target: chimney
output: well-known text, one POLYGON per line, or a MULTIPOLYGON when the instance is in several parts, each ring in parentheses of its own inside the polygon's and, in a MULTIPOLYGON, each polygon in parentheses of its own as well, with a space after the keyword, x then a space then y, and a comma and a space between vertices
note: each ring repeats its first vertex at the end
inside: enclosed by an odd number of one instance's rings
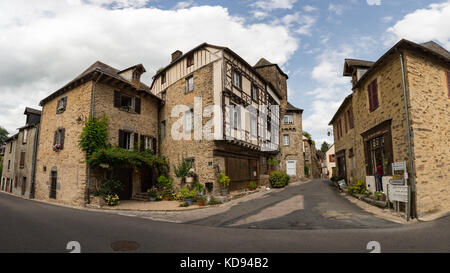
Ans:
POLYGON ((175 50, 177 51, 173 52, 171 56, 172 56, 172 61, 170 62, 173 62, 177 59, 182 56, 183 53, 179 50, 175 50))

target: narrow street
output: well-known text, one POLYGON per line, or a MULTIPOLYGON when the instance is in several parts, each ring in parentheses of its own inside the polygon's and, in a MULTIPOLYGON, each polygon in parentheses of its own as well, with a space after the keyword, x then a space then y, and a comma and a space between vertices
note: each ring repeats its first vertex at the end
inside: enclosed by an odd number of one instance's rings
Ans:
MULTIPOLYGON (((23 199, 0 193, 0 252, 70 252, 65 247, 70 240, 80 242, 82 252, 114 252, 110 244, 120 241, 132 241, 138 244, 137 252, 369 252, 366 248, 368 241, 378 241, 381 245, 381 252, 450 252, 449 236, 450 232, 450 217, 445 217, 433 222, 405 225, 390 222, 373 216, 341 197, 326 181, 315 180, 308 183, 292 186, 282 191, 270 193, 261 198, 238 204, 219 214, 185 223, 174 223, 158 221, 142 218, 150 216, 143 213, 139 216, 129 211, 129 216, 108 213, 67 208, 23 199)), ((207 209, 194 211, 205 213, 207 209)))

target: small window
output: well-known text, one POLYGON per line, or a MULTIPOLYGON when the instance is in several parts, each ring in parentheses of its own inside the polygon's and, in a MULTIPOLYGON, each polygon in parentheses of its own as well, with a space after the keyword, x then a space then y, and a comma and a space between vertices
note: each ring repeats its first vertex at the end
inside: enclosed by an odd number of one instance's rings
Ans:
POLYGON ((334 154, 330 154, 329 157, 329 162, 335 162, 335 155, 334 154))
POLYGON ((250 128, 251 132, 250 132, 252 137, 257 137, 257 115, 255 113, 251 113, 250 120, 250 128))
POLYGON ((129 96, 123 95, 121 95, 121 102, 120 106, 124 108, 129 108, 127 107, 132 108, 133 106, 133 98, 129 96))
POLYGON ((125 131, 121 131, 121 134, 119 142, 119 147, 130 150, 131 148, 132 150, 132 133, 130 132, 125 131))
POLYGON ((11 161, 9 159, 8 161, 8 165, 7 169, 10 170, 10 165, 11 161))
POLYGON ((20 157, 19 169, 20 167, 22 170, 25 166, 25 152, 21 152, 20 157))
POLYGON ((242 89, 242 77, 240 73, 236 71, 233 71, 233 85, 238 88, 241 89, 242 89))
POLYGON ((283 135, 283 140, 284 146, 289 146, 290 142, 289 135, 283 135))
POLYGON ((144 139, 144 148, 145 150, 149 150, 152 149, 152 138, 148 136, 145 136, 144 139))
POLYGON ((161 92, 161 98, 164 102, 166 100, 166 96, 167 94, 166 90, 165 90, 161 92))
POLYGON ((194 65, 194 55, 192 54, 188 56, 187 59, 187 67, 189 67, 193 65, 194 65))
POLYGON ((57 101, 57 110, 56 112, 57 114, 62 113, 66 110, 67 100, 67 96, 62 98, 57 101))
POLYGON ((27 140, 27 134, 28 130, 26 129, 24 129, 23 134, 22 143, 25 144, 26 144, 27 140))
POLYGON ((62 150, 64 147, 65 130, 64 128, 60 128, 54 132, 54 138, 53 145, 53 149, 56 151, 62 150))
POLYGON ((195 77, 191 76, 187 78, 186 79, 185 94, 192 92, 194 89, 194 78, 195 77))
POLYGON ((162 141, 166 136, 166 122, 164 119, 162 122, 161 120, 160 128, 161 126, 160 131, 160 135, 162 141))
POLYGON ((349 128, 352 129, 354 128, 353 112, 352 106, 350 106, 349 111, 348 109, 347 114, 349 122, 349 128))
POLYGON ((196 166, 195 165, 195 158, 191 157, 192 158, 185 158, 186 161, 188 166, 189 166, 190 170, 191 168, 195 170, 196 166))
POLYGON ((375 110, 379 107, 378 94, 378 88, 377 79, 375 79, 369 84, 368 89, 369 107, 370 112, 374 111, 375 110))
POLYGON ((284 118, 284 124, 293 124, 293 115, 285 115, 284 118))
POLYGON ((191 110, 185 112, 183 118, 183 124, 184 132, 186 133, 190 133, 194 128, 194 114, 193 109, 189 109, 191 110))
POLYGON ((253 100, 257 101, 258 99, 258 92, 259 94, 258 90, 259 91, 257 86, 254 84, 252 84, 252 91, 251 95, 253 100))
POLYGON ((12 141, 10 144, 9 154, 10 153, 12 153, 13 143, 12 141))
POLYGON ((166 81, 166 74, 164 71, 161 75, 161 84, 164 84, 166 81))
POLYGON ((240 127, 240 107, 237 105, 233 103, 230 104, 230 109, 232 112, 233 118, 232 122, 234 130, 235 129, 239 129, 240 127))

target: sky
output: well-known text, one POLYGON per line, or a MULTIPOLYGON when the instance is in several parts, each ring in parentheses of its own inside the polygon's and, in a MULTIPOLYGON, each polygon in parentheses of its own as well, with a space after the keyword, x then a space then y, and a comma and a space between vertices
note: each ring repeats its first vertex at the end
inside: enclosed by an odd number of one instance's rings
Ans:
POLYGON ((303 130, 310 133, 318 146, 324 141, 332 144, 333 138, 327 135, 329 122, 342 101, 351 92, 350 79, 342 76, 344 58, 353 58, 375 61, 398 41, 403 38, 419 43, 433 40, 450 50, 450 0, 338 0, 334 1, 312 0, 244 0, 230 1, 194 0, 182 1, 152 0, 42 0, 38 1, 18 0, 1 0, 0 6, 0 125, 12 134, 25 123, 24 109, 28 106, 39 109, 39 101, 55 91, 74 78, 98 59, 121 70, 141 62, 147 71, 141 79, 149 84, 157 69, 170 63, 170 54, 176 50, 187 51, 204 42, 229 47, 253 65, 262 57, 278 65, 289 75, 288 86, 288 100, 295 106, 303 109, 303 130))

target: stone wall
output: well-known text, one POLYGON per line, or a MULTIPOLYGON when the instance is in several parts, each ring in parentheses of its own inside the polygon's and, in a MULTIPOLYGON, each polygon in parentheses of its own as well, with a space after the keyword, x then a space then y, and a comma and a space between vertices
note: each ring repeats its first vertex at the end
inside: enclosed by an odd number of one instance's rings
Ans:
POLYGON ((86 167, 84 155, 78 146, 78 138, 90 113, 91 101, 92 81, 83 84, 47 102, 42 108, 41 125, 36 170, 36 199, 51 201, 80 206, 84 205, 84 201, 86 180, 86 167), (60 151, 54 151, 53 146, 54 132, 60 127, 65 127, 65 132, 64 149, 60 151), (52 169, 57 171, 57 189, 56 200, 49 198, 50 187, 51 183, 50 178, 52 169), (60 114, 56 114, 57 103, 58 99, 67 95, 67 103, 66 110, 60 114))
POLYGON ((282 170, 287 171, 286 164, 286 160, 296 160, 296 177, 301 178, 305 177, 304 170, 304 166, 305 162, 302 147, 303 143, 302 120, 302 113, 298 112, 288 112, 288 114, 292 114, 294 120, 293 124, 284 124, 284 118, 281 119, 280 146, 280 152, 278 156, 280 160, 281 168, 282 170), (285 134, 289 135, 289 146, 284 146, 283 139, 283 135, 287 135, 285 134))
POLYGON ((409 96, 411 103, 411 124, 414 146, 414 152, 416 179, 417 201, 417 210, 419 215, 436 212, 450 211, 450 162, 449 158, 450 154, 450 100, 448 93, 446 78, 446 71, 450 70, 450 66, 442 63, 431 58, 412 51, 405 51, 405 62, 407 73, 409 96))

